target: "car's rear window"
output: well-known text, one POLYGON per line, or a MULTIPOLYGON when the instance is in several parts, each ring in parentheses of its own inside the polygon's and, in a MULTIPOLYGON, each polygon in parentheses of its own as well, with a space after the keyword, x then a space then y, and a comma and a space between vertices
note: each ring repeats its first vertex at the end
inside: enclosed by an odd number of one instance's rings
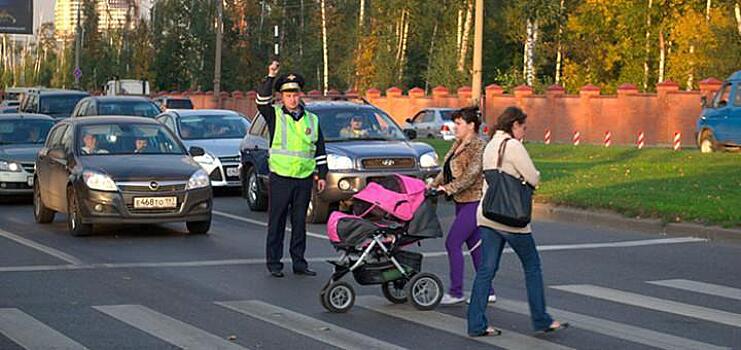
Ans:
POLYGON ((43 114, 63 114, 70 115, 76 105, 82 98, 87 97, 84 95, 80 95, 74 94, 72 95, 60 95, 42 96, 40 100, 40 106, 39 111, 43 114))

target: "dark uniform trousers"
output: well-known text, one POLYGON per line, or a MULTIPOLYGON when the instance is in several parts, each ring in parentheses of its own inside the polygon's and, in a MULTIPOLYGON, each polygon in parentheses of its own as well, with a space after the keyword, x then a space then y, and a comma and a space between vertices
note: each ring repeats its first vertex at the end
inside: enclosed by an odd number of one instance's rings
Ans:
POLYGON ((302 271, 309 267, 304 257, 306 247, 306 215, 311 196, 313 185, 313 177, 299 179, 281 176, 271 172, 269 176, 269 209, 268 234, 266 247, 267 265, 269 271, 273 272, 282 270, 283 245, 285 233, 287 217, 290 209, 291 225, 291 233, 290 252, 294 271, 302 271))

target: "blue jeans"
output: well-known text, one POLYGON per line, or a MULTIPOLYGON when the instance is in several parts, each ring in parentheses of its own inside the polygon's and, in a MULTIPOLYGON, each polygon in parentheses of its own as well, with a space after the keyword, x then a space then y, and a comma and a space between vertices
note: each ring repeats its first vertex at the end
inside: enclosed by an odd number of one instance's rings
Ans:
POLYGON ((486 316, 487 299, 490 287, 498 269, 505 242, 511 246, 522 263, 525 275, 528 300, 533 328, 537 331, 548 329, 554 320, 546 311, 544 288, 539 255, 535 243, 531 234, 518 234, 501 232, 487 227, 479 227, 482 241, 482 264, 477 271, 472 290, 471 300, 467 314, 469 335, 478 335, 484 333, 489 325, 486 316))

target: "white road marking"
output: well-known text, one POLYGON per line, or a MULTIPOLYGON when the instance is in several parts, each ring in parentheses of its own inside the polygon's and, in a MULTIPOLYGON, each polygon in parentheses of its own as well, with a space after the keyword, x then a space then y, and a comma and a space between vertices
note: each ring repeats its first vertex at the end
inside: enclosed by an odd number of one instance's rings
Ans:
POLYGON ((675 279, 671 280, 649 281, 646 283, 667 287, 689 291, 704 294, 722 297, 737 300, 741 300, 741 289, 695 281, 680 279, 675 279))
POLYGON ((663 312, 684 316, 727 325, 735 327, 741 327, 741 314, 734 313, 688 304, 646 296, 639 294, 602 287, 590 285, 564 285, 550 287, 555 289, 605 300, 648 309, 663 312))
POLYGON ((269 323, 338 348, 352 350, 377 349, 387 349, 400 350, 404 348, 332 324, 257 300, 248 301, 216 302, 216 304, 265 322, 269 323))
MULTIPOLYGON (((638 327, 567 311, 561 310, 556 308, 548 307, 549 312, 558 320, 569 322, 572 327, 579 328, 596 333, 620 339, 661 349, 670 350, 694 350, 698 349, 711 350, 723 350, 728 348, 650 330, 638 327)), ((529 317, 530 313, 527 303, 518 301, 503 299, 499 298, 494 308, 527 316, 529 317)))
MULTIPOLYGON (((395 318, 404 320, 462 337, 466 337, 466 320, 454 316, 439 312, 433 311, 419 311, 407 305, 389 305, 386 300, 375 296, 359 296, 355 305, 395 318)), ((499 336, 481 337, 472 337, 467 339, 507 349, 521 349, 525 350, 542 349, 555 349, 562 350, 571 348, 565 346, 522 334, 507 330, 503 330, 503 334, 499 336)))
POLYGON ((214 349, 237 350, 244 350, 245 348, 229 341, 188 324, 165 315, 140 305, 113 305, 111 306, 94 306, 95 309, 127 324, 165 341, 180 348, 189 349, 214 349))
POLYGON ((22 237, 4 230, 0 229, 0 236, 4 237, 11 240, 28 247, 39 251, 59 259, 73 265, 82 265, 83 263, 81 260, 73 256, 53 248, 22 237))
POLYGON ((53 329, 38 320, 18 309, 0 309, 0 334, 2 334, 25 349, 32 350, 46 350, 50 349, 63 350, 83 350, 87 348, 53 329))
MULTIPOLYGON (((213 210, 212 214, 244 222, 265 227, 267 227, 269 223, 261 221, 242 217, 224 212, 213 210)), ((308 231, 307 230, 306 234, 311 237, 328 240, 328 236, 320 234, 308 231)), ((291 231, 291 227, 286 227, 286 231, 291 231)))

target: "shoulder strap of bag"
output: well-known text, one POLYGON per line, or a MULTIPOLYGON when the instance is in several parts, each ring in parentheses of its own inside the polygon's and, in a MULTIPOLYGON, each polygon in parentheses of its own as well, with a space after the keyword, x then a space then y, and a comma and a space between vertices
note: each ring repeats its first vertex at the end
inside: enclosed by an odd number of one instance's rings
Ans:
POLYGON ((501 143, 499 147, 498 155, 498 159, 496 168, 497 170, 501 170, 503 159, 506 148, 507 141, 511 140, 509 139, 511 138, 505 138, 501 143))

